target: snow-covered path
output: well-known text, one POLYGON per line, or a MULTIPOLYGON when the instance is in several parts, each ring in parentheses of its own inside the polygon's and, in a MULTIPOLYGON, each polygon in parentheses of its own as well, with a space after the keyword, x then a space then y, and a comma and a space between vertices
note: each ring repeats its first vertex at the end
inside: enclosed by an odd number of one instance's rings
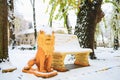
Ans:
MULTIPOLYGON (((97 48, 95 51, 96 55, 98 59, 97 60, 93 60, 89 59, 90 65, 91 66, 85 67, 80 67, 74 68, 76 67, 71 67, 72 65, 73 61, 73 56, 67 55, 65 59, 66 66, 70 67, 70 70, 66 72, 58 72, 58 75, 54 77, 50 78, 46 78, 46 79, 39 77, 37 77, 31 74, 22 73, 21 69, 25 66, 27 62, 30 58, 34 57, 36 51, 32 51, 26 50, 23 51, 19 50, 15 49, 17 50, 9 50, 9 54, 10 60, 13 65, 17 67, 17 70, 16 70, 12 72, 6 73, 1 73, 0 71, 0 80, 120 80, 120 75, 119 77, 120 71, 120 49, 115 51, 111 48, 97 48)), ((4 64, 0 64, 0 66, 2 65, 4 64)))

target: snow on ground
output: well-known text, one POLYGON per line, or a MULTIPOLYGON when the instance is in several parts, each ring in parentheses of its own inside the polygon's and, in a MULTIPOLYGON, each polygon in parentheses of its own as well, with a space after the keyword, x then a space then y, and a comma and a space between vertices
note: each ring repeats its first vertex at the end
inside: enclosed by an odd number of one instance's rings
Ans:
POLYGON ((18 69, 12 72, 4 73, 1 72, 1 70, 4 66, 4 63, 1 63, 0 66, 0 80, 115 80, 120 80, 120 75, 119 77, 120 71, 120 49, 115 51, 115 50, 112 49, 114 48, 108 48, 98 47, 95 51, 95 53, 98 59, 97 60, 93 60, 89 59, 90 65, 91 66, 85 67, 71 67, 73 66, 72 64, 74 61, 74 56, 68 55, 66 56, 65 61, 66 66, 70 67, 69 68, 69 71, 65 72, 58 72, 58 75, 54 77, 50 78, 46 78, 46 79, 45 78, 37 77, 31 74, 24 73, 21 71, 24 66, 25 66, 29 59, 30 59, 35 56, 35 52, 37 51, 33 50, 20 50, 16 49, 12 50, 9 50, 9 57, 12 65, 16 66, 17 68, 18 69))

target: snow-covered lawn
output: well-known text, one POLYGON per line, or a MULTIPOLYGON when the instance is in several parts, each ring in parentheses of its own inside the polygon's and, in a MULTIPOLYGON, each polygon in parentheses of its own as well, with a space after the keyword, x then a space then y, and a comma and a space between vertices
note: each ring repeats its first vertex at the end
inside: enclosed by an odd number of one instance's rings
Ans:
POLYGON ((93 60, 89 59, 90 65, 91 66, 85 67, 76 67, 72 64, 74 60, 74 56, 68 55, 66 56, 65 61, 66 66, 69 68, 69 71, 65 72, 58 72, 58 75, 54 77, 50 78, 46 78, 37 77, 31 74, 24 73, 21 71, 24 66, 25 66, 29 59, 32 59, 30 58, 34 57, 36 51, 34 50, 20 50, 16 49, 12 50, 9 50, 9 56, 11 64, 18 68, 14 71, 13 72, 3 73, 2 74, 1 69, 8 66, 4 64, 6 63, 1 63, 0 66, 0 80, 120 80, 120 49, 115 51, 113 48, 104 48, 100 47, 95 50, 95 53, 98 59, 97 60, 93 60))

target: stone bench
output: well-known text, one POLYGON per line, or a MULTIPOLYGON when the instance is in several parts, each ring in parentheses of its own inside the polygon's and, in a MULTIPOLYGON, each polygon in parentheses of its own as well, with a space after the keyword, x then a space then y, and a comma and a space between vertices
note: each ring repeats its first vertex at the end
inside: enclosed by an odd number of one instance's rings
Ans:
POLYGON ((67 71, 67 67, 66 69, 64 62, 65 57, 67 54, 71 54, 75 55, 75 60, 74 64, 82 66, 89 66, 89 64, 88 57, 90 52, 92 52, 92 50, 87 48, 80 48, 77 36, 76 35, 68 34, 55 34, 55 49, 53 55, 53 61, 52 65, 55 70, 63 72, 63 71, 67 71))

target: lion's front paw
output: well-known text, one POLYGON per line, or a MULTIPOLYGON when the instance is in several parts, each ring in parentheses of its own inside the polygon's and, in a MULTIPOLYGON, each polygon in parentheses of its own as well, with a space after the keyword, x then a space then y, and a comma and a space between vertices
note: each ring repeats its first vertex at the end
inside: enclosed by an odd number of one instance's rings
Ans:
POLYGON ((29 66, 25 66, 24 69, 25 70, 29 70, 31 68, 29 66))
POLYGON ((52 72, 53 70, 53 68, 49 68, 48 67, 47 72, 52 72))
POLYGON ((46 73, 48 71, 44 70, 40 70, 40 72, 46 73))

